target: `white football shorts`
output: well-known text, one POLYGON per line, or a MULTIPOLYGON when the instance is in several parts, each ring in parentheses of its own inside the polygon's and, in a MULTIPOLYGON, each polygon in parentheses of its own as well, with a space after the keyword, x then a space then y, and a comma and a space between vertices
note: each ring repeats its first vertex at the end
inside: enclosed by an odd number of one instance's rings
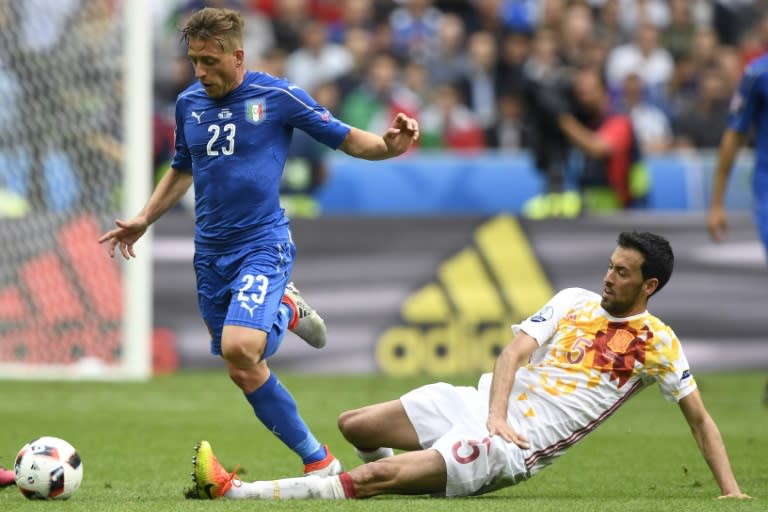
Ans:
POLYGON ((482 494, 515 484, 528 478, 523 451, 513 443, 508 443, 499 436, 489 438, 487 429, 488 395, 472 387, 459 387, 444 383, 436 383, 420 387, 403 395, 400 400, 418 436, 419 442, 424 449, 436 449, 444 459, 447 469, 446 497, 482 494))

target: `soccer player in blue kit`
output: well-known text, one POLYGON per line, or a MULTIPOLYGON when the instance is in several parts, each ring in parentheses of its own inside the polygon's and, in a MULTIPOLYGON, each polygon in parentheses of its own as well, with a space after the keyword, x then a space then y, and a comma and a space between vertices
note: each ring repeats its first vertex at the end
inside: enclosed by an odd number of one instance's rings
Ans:
MULTIPOLYGON (((768 55, 764 55, 752 62, 746 67, 737 90, 732 98, 726 128, 721 140, 715 173, 710 207, 707 222, 710 237, 717 242, 721 241, 727 229, 727 216, 724 204, 724 196, 736 156, 750 134, 750 130, 754 128, 755 167, 752 178, 752 188, 754 199, 754 222, 767 259, 768 257, 768 55)), ((768 406, 768 380, 764 390, 763 403, 768 406)))
MULTIPOLYGON (((151 224, 172 207, 194 182, 196 223, 194 264, 201 315, 211 333, 211 352, 224 358, 231 379, 242 391, 261 422, 302 459, 305 475, 330 475, 342 472, 341 463, 315 438, 299 414, 294 399, 269 368, 266 360, 277 351, 287 330, 291 330, 317 349, 326 344, 325 324, 320 316, 309 307, 289 280, 296 250, 286 215, 280 204, 279 185, 293 130, 299 128, 327 146, 366 160, 382 160, 403 154, 419 137, 418 121, 400 113, 383 136, 352 127, 335 118, 302 89, 280 78, 244 69, 243 18, 237 11, 206 7, 193 14, 181 31, 197 81, 178 96, 176 106, 176 152, 170 169, 159 182, 144 208, 130 220, 116 220, 117 227, 100 236, 99 242, 108 242, 110 257, 117 247, 124 258, 136 257, 133 246, 151 224)), ((201 472, 212 471, 219 467, 207 442, 197 445, 196 456, 201 472)))

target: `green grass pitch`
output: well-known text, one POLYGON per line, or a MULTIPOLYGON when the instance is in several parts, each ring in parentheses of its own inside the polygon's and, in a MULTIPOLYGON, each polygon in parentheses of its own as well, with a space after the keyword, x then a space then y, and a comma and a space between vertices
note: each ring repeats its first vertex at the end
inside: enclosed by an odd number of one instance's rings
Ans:
MULTIPOLYGON (((552 466, 523 484, 481 497, 458 499, 386 496, 363 501, 208 502, 184 500, 183 491, 190 483, 192 447, 199 438, 209 439, 224 465, 242 464, 241 477, 248 480, 298 476, 302 468, 298 460, 256 420, 244 399, 222 371, 185 372, 140 383, 54 382, 0 382, 0 465, 11 466, 17 450, 33 436, 56 435, 74 443, 84 461, 84 480, 80 489, 67 502, 34 502, 26 500, 14 487, 0 491, 0 511, 231 511, 409 511, 624 511, 768 511, 768 409, 760 404, 765 375, 758 372, 697 374, 704 400, 723 433, 741 488, 756 498, 748 502, 717 501, 718 489, 697 449, 678 407, 663 400, 656 385, 643 392, 552 466)), ((396 380, 378 376, 311 376, 290 374, 281 376, 318 438, 330 444, 335 454, 350 468, 357 463, 351 447, 345 443, 336 428, 336 419, 342 410, 395 398, 414 386, 434 380, 429 378, 396 380)), ((474 384, 475 376, 446 379, 457 384, 474 384)))

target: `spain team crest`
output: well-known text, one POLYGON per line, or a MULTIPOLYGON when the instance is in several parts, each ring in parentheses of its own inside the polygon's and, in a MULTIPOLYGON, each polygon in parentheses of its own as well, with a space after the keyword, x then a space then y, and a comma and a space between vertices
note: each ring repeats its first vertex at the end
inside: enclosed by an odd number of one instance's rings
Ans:
POLYGON ((246 114, 246 120, 250 123, 254 124, 258 124, 266 118, 266 104, 265 100, 249 100, 245 102, 246 114))
POLYGON ((634 334, 622 329, 617 329, 608 341, 607 345, 610 350, 618 354, 622 354, 625 353, 635 338, 634 334))

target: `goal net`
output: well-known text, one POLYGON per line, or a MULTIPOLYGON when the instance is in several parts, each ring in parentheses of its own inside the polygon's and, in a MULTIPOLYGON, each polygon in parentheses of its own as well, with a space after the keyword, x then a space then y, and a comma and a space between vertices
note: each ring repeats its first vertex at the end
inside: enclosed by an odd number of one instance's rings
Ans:
POLYGON ((0 378, 144 378, 149 374, 151 253, 128 263, 111 259, 97 241, 100 234, 113 225, 114 218, 134 214, 147 197, 151 176, 149 169, 151 127, 149 57, 149 35, 145 33, 146 0, 0 0, 0 97, 5 100, 0 112, 0 378))

